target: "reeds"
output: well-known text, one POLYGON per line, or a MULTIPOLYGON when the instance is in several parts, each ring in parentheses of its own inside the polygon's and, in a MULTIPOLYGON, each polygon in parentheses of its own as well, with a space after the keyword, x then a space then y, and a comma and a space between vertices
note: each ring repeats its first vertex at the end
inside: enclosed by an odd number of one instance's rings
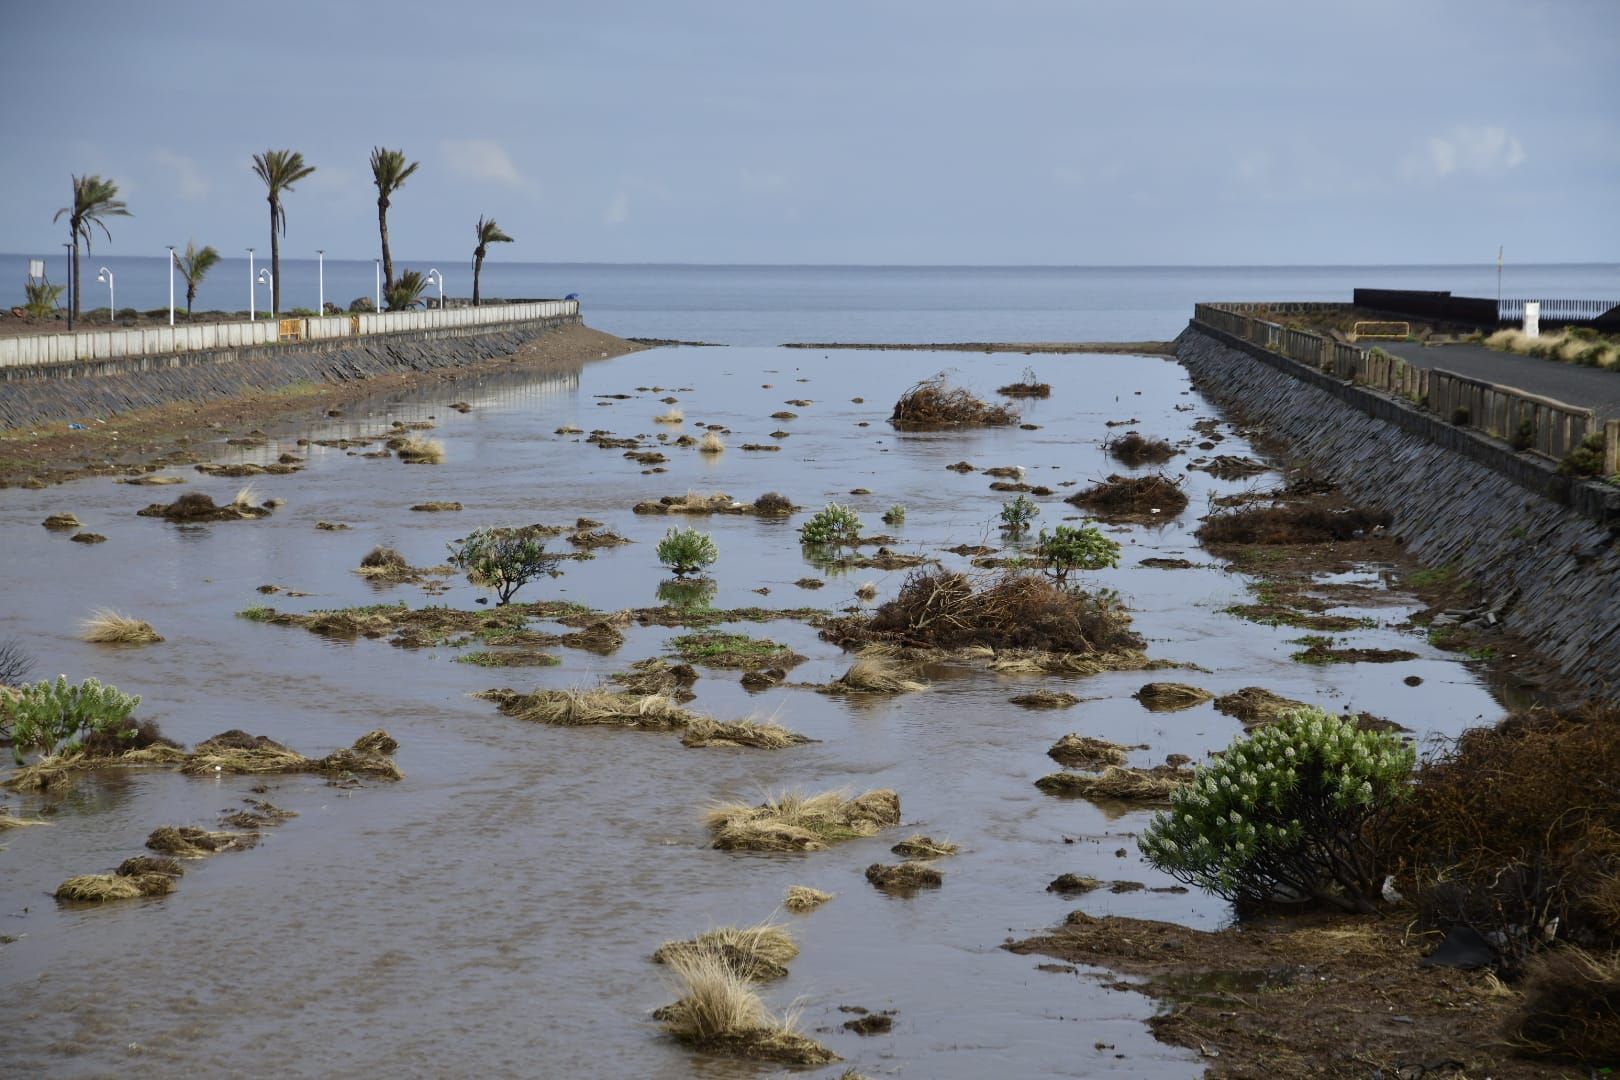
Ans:
POLYGON ((911 677, 894 649, 881 646, 868 646, 858 653, 847 671, 828 685, 828 691, 836 693, 868 693, 889 694, 915 692, 927 689, 927 683, 911 677))
POLYGON ((705 816, 705 823, 713 837, 713 847, 724 850, 799 851, 819 850, 837 841, 873 835, 885 828, 898 824, 900 817, 899 797, 892 790, 876 789, 851 799, 845 791, 837 790, 808 795, 798 792, 785 792, 769 796, 758 806, 737 802, 715 804, 705 816))
POLYGON ((81 624, 81 638, 88 642, 106 644, 144 644, 161 642, 165 639, 147 622, 120 613, 110 608, 101 608, 93 611, 81 624))
POLYGON ((746 979, 738 975, 724 959, 709 951, 675 957, 669 964, 677 983, 678 1000, 654 1013, 668 1034, 694 1048, 737 1056, 801 1065, 822 1065, 839 1059, 836 1054, 796 1031, 792 1017, 775 1017, 746 979))
POLYGON ((725 444, 719 433, 715 431, 708 431, 697 444, 699 452, 705 454, 719 454, 725 450, 725 444))
POLYGON ((798 956, 800 950, 787 930, 781 925, 767 921, 750 927, 723 926, 706 932, 691 939, 667 942, 654 952, 652 958, 656 963, 673 964, 678 960, 706 953, 716 956, 741 978, 750 981, 762 981, 787 975, 786 965, 798 956))
POLYGON ((413 436, 403 441, 396 451, 399 460, 406 463, 435 464, 441 463, 444 458, 444 447, 442 442, 432 438, 413 436))
POLYGON ((655 423, 668 424, 680 424, 684 422, 684 413, 678 408, 671 408, 667 411, 654 417, 655 423))
POLYGON ((768 720, 749 718, 729 723, 722 723, 706 715, 696 715, 691 719, 681 737, 682 744, 688 748, 743 747, 762 749, 780 749, 809 742, 808 737, 768 720))
POLYGON ((795 913, 806 913, 812 911, 833 898, 833 894, 807 886, 796 885, 788 887, 782 905, 788 910, 795 913))

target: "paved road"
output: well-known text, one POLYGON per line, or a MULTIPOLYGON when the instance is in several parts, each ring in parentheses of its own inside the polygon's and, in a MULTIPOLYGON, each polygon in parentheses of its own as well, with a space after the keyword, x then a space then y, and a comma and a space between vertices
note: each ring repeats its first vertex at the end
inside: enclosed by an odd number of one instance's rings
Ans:
POLYGON ((1415 366, 1446 369, 1467 376, 1520 389, 1582 408, 1591 408, 1600 419, 1620 419, 1620 372, 1580 366, 1497 351, 1474 345, 1451 345, 1428 347, 1413 343, 1379 343, 1388 351, 1395 353, 1415 366))

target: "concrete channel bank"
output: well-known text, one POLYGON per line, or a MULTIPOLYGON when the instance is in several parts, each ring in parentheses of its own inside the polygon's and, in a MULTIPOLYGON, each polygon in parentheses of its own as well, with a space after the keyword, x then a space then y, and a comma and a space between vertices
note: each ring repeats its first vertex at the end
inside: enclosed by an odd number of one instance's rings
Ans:
POLYGON ((390 316, 367 316, 378 324, 363 334, 307 338, 174 352, 0 366, 0 430, 63 422, 86 422, 101 417, 180 402, 200 403, 248 393, 271 391, 303 383, 338 383, 398 372, 446 370, 513 353, 527 342, 580 321, 577 303, 570 302, 553 312, 512 311, 506 319, 494 308, 474 309, 486 316, 478 325, 454 326, 414 325, 397 329, 383 322, 390 316))
POLYGON ((1335 481, 1351 500, 1389 512, 1393 531, 1427 567, 1452 567, 1460 576, 1484 584, 1492 597, 1512 596, 1504 618, 1507 627, 1531 643, 1589 699, 1620 700, 1620 488, 1557 476, 1555 466, 1475 432, 1453 427, 1403 401, 1339 379, 1195 320, 1177 340, 1177 355, 1202 393, 1236 414, 1289 440, 1296 456, 1318 474, 1335 481))

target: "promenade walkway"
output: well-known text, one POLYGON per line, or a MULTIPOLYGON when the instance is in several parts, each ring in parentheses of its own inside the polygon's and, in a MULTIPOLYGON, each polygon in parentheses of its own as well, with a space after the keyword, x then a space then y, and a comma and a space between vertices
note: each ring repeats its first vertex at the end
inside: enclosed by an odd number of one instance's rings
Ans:
POLYGON ((1612 371, 1518 355, 1473 345, 1450 345, 1427 347, 1414 343, 1379 343, 1385 350, 1396 354, 1412 365, 1429 369, 1442 368, 1466 376, 1518 389, 1560 401, 1579 408, 1591 408, 1599 420, 1620 419, 1620 371, 1612 371))

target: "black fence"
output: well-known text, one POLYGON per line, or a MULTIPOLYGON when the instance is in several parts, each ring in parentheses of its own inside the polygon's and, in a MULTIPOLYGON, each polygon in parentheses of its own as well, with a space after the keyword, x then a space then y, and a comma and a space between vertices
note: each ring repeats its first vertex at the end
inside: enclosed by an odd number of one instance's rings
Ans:
MULTIPOLYGON (((1396 315, 1476 329, 1489 329, 1522 325, 1526 300, 1501 300, 1453 296, 1449 291, 1355 289, 1353 299, 1355 306, 1396 315)), ((1620 331, 1620 303, 1610 300, 1554 300, 1540 300, 1540 325, 1548 330, 1573 326, 1588 326, 1608 332, 1620 331)))

